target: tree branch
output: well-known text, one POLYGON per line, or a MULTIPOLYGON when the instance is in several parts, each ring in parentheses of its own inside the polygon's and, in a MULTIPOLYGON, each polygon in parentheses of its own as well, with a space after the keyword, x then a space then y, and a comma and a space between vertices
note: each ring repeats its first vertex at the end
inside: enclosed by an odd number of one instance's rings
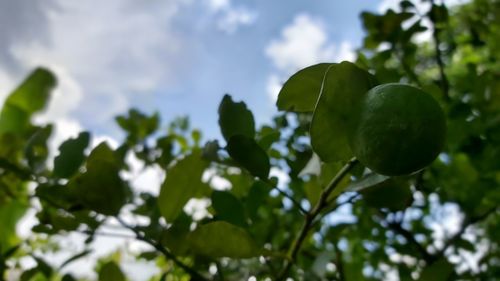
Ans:
POLYGON ((285 266, 280 274, 277 279, 278 281, 283 280, 286 278, 291 267, 294 263, 296 259, 298 253, 307 235, 312 228, 315 219, 327 205, 328 199, 329 196, 348 172, 358 163, 357 159, 353 158, 347 163, 343 167, 330 182, 326 189, 323 190, 318 201, 312 210, 305 215, 305 220, 299 233, 296 239, 292 243, 290 248, 288 254, 289 259, 285 261, 285 266))
POLYGON ((175 264, 181 268, 187 273, 191 275, 193 281, 211 281, 205 277, 194 269, 180 260, 172 253, 167 249, 157 242, 145 236, 139 231, 134 227, 129 225, 120 218, 116 216, 116 218, 125 228, 129 229, 135 233, 136 239, 147 243, 154 247, 157 251, 161 253, 168 259, 172 260, 175 264))
POLYGON ((394 231, 399 234, 403 236, 408 242, 409 243, 414 246, 426 263, 427 264, 431 264, 435 261, 435 257, 428 252, 415 238, 413 234, 408 230, 402 227, 401 224, 390 222, 388 222, 388 226, 394 231))
MULTIPOLYGON (((448 101, 450 100, 449 93, 449 82, 445 73, 444 68, 445 68, 444 63, 442 57, 442 53, 439 47, 441 43, 439 37, 439 31, 437 27, 436 26, 436 19, 432 15, 431 13, 430 19, 433 24, 433 31, 432 36, 433 36, 435 51, 435 58, 439 68, 440 76, 440 85, 443 92, 444 99, 448 101)), ((436 5, 435 4, 435 0, 430 0, 432 6, 436 5)))
POLYGON ((482 221, 489 217, 492 214, 496 212, 499 208, 498 206, 494 206, 481 215, 471 217, 464 219, 464 221, 461 227, 457 233, 455 234, 449 239, 447 241, 443 247, 439 252, 435 254, 437 258, 438 257, 442 256, 449 247, 453 245, 456 241, 460 239, 461 237, 465 232, 468 227, 472 225, 482 221))
POLYGON ((292 202, 294 206, 298 208, 302 214, 307 214, 308 212, 308 211, 304 209, 300 203, 291 195, 289 194, 285 191, 276 186, 270 181, 266 179, 267 180, 262 180, 269 185, 274 189, 278 191, 281 195, 288 199, 292 202))

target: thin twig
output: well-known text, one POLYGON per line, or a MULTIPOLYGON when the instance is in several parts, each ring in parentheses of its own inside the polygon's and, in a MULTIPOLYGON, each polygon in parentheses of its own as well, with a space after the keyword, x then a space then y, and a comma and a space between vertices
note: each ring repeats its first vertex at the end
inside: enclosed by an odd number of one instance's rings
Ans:
POLYGON ((131 230, 136 234, 136 239, 147 243, 154 247, 158 251, 164 255, 167 258, 171 260, 178 266, 191 275, 193 281, 211 281, 205 277, 194 269, 180 260, 172 253, 167 249, 157 242, 145 236, 139 231, 134 227, 129 225, 119 217, 115 217, 120 223, 122 225, 126 228, 131 230))
POLYGON ((297 257, 297 255, 307 235, 311 229, 313 225, 315 219, 327 205, 329 195, 330 195, 344 177, 357 163, 357 159, 353 158, 341 169, 331 181, 327 187, 327 188, 323 190, 318 201, 312 210, 305 215, 305 220, 301 229, 296 239, 292 243, 288 253, 289 258, 285 261, 285 265, 282 271, 278 277, 277 281, 283 280, 286 278, 291 267, 294 263, 297 257))
MULTIPOLYGON (((434 42, 435 51, 435 55, 436 61, 438 65, 440 74, 440 84, 443 94, 445 100, 448 101, 450 100, 449 93, 449 82, 445 73, 444 67, 445 69, 444 63, 442 57, 442 53, 439 47, 441 43, 439 37, 439 31, 437 27, 436 26, 436 19, 432 15, 431 13, 430 19, 433 24, 433 32, 432 34, 434 42)), ((433 6, 435 5, 435 1, 431 0, 431 5, 433 6)))
POLYGON ((306 214, 309 212, 303 208, 299 201, 296 200, 293 196, 289 194, 285 191, 281 189, 270 181, 270 180, 265 179, 267 180, 262 180, 276 190, 283 196, 291 201, 295 207, 296 207, 300 210, 302 214, 306 214))
POLYGON ((388 222, 388 226, 394 231, 399 234, 403 236, 408 242, 409 243, 415 247, 415 248, 419 253, 422 258, 426 263, 427 264, 431 264, 435 261, 435 257, 426 250, 423 245, 421 245, 410 231, 402 227, 402 225, 398 223, 388 222))
POLYGON ((345 272, 344 270, 342 253, 337 244, 338 243, 333 243, 335 251, 336 257, 335 266, 336 264, 338 275, 339 273, 339 279, 340 281, 344 281, 346 280, 345 276, 345 272))
POLYGON ((98 231, 84 230, 75 230, 75 232, 84 234, 89 235, 93 235, 102 236, 119 238, 130 239, 134 239, 137 237, 123 233, 115 233, 98 231))

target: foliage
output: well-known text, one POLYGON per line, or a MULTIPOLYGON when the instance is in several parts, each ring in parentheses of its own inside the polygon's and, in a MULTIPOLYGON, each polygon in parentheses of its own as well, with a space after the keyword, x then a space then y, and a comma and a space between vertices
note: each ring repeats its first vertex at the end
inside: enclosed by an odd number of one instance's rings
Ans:
MULTIPOLYGON (((30 117, 45 107, 56 78, 46 69, 36 69, 7 99, 0 115, 0 281, 17 272, 20 280, 81 280, 61 270, 68 264, 88 255, 95 236, 114 234, 102 231, 108 226, 125 230, 135 239, 149 245, 149 251, 137 253, 137 258, 156 262, 161 273, 151 280, 248 280, 252 275, 258 280, 365 280, 390 280, 391 275, 400 280, 495 280, 499 276, 500 188, 500 44, 499 0, 477 0, 451 8, 427 0, 428 10, 418 12, 413 1, 400 1, 401 11, 388 10, 384 15, 366 12, 360 15, 367 33, 355 62, 323 63, 300 70, 285 83, 278 99, 278 109, 287 111, 275 117, 270 124, 256 128, 252 113, 243 102, 235 102, 226 94, 219 108, 219 123, 224 141, 211 140, 200 146, 200 131, 190 129, 187 119, 179 118, 164 128, 158 114, 148 115, 135 110, 115 119, 127 136, 117 148, 104 143, 89 148, 91 135, 85 132, 61 144, 57 155, 52 161, 47 145, 53 127, 32 125, 30 117), (416 173, 400 177, 388 177, 371 172, 355 160, 347 141, 356 102, 373 86, 393 82, 412 84, 431 94, 445 111, 448 126, 446 148, 431 165, 416 173), (85 249, 59 265, 45 260, 41 254, 56 241, 53 236, 80 232, 87 236, 85 249), (165 171, 166 177, 156 193, 135 190, 124 174, 130 170, 127 160, 134 156, 144 169, 153 168, 165 171), (16 235, 16 226, 28 209, 36 210, 37 225, 32 228, 33 235, 23 240, 16 235), (211 199, 206 217, 200 219, 187 212, 185 206, 193 198, 211 199), (439 225, 449 218, 443 215, 446 208, 456 208, 461 218, 451 233, 441 233, 439 225), (214 183, 222 178, 230 183, 231 189, 220 191, 214 183), (270 170, 278 170, 287 174, 288 182, 280 182, 270 170), (28 257, 36 266, 22 269, 19 261, 28 257), (431 35, 429 40, 415 40, 424 33, 431 35)), ((96 266, 97 280, 126 280, 126 269, 120 265, 120 256, 103 257, 96 266)))

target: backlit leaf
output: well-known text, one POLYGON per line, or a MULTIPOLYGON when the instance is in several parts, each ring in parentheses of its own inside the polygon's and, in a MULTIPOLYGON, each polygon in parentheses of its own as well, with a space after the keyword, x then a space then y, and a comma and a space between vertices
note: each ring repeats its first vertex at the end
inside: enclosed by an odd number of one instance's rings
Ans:
POLYGON ((314 150, 324 162, 329 162, 343 160, 347 160, 352 157, 352 153, 348 144, 348 133, 353 121, 352 116, 357 104, 369 89, 376 85, 374 77, 366 71, 359 68, 353 64, 348 62, 341 62, 343 63, 333 65, 329 70, 326 76, 319 99, 314 112, 310 130, 311 138, 311 144, 314 150))
POLYGON ((193 232, 188 237, 189 242, 194 252, 200 255, 215 258, 226 257, 243 259, 258 256, 262 252, 250 235, 242 228, 236 226, 223 221, 217 221, 200 226, 193 232))
POLYGON ((174 166, 167 170, 167 176, 161 187, 158 202, 161 214, 169 222, 173 222, 181 212, 185 204, 192 198, 198 195, 202 190, 206 188, 206 184, 202 182, 202 175, 209 164, 201 158, 201 151, 197 150, 191 154, 177 161, 177 162, 174 166))

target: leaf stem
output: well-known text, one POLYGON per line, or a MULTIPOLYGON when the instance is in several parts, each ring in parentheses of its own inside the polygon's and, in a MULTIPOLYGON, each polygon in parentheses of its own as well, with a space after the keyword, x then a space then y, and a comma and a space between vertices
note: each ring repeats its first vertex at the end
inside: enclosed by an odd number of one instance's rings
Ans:
POLYGON ((284 280, 287 276, 290 269, 295 262, 296 258, 305 239, 312 228, 315 219, 328 204, 328 199, 329 195, 333 192, 340 182, 347 174, 358 162, 356 158, 353 158, 343 166, 330 182, 327 187, 321 194, 319 199, 316 204, 311 211, 305 214, 305 219, 301 229, 296 239, 292 243, 290 248, 288 252, 289 259, 285 260, 285 265, 283 269, 277 279, 279 281, 284 280))

